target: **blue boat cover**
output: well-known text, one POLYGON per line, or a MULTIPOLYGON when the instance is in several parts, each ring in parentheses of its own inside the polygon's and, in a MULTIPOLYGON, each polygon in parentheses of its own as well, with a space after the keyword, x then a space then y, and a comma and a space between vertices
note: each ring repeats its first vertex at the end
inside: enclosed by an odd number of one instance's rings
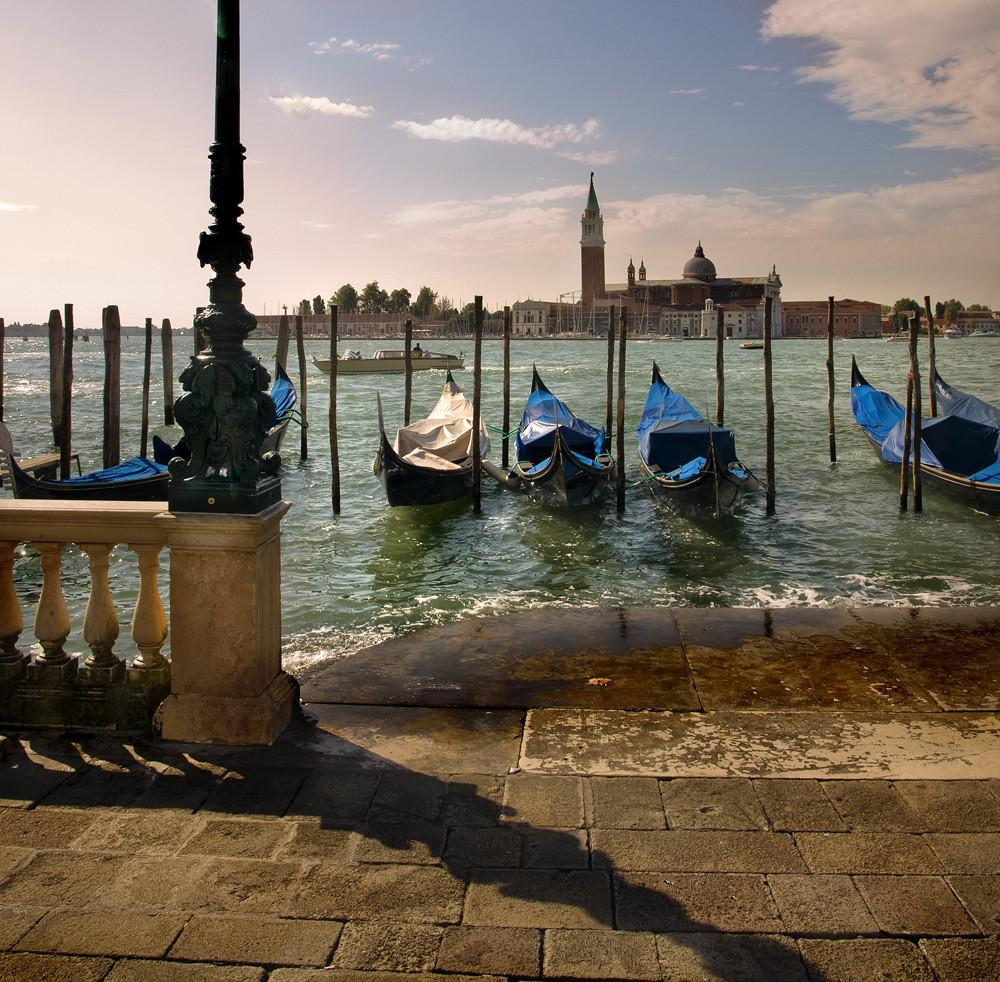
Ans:
POLYGON ((84 484, 89 483, 110 483, 146 477, 162 473, 167 470, 166 466, 142 457, 137 456, 124 461, 118 465, 98 471, 66 479, 60 483, 84 484))
POLYGON ((727 467, 736 461, 735 435, 732 430, 717 426, 704 419, 685 398, 675 392, 657 376, 651 384, 638 427, 639 455, 653 471, 679 477, 694 476, 707 462, 713 447, 722 466, 727 467), (694 470, 694 464, 699 459, 703 462, 694 470))
POLYGON ((281 363, 276 361, 276 377, 269 390, 270 395, 275 404, 275 418, 267 429, 272 427, 292 411, 296 404, 297 396, 294 386, 281 363))
POLYGON ((553 454, 557 428, 571 450, 589 462, 605 451, 605 432, 603 428, 598 429, 574 414, 565 404, 546 389, 542 388, 531 391, 522 416, 520 430, 515 439, 515 447, 518 460, 537 464, 547 460, 553 454))
POLYGON ((943 415, 956 415, 995 427, 1000 427, 1000 409, 995 407, 972 395, 953 388, 935 373, 934 383, 939 412, 943 415))
MULTIPOLYGON (((949 415, 921 421, 921 462, 961 477, 970 477, 978 481, 993 483, 1000 479, 1000 428, 958 415, 949 415)), ((866 384, 851 386, 852 411, 857 422, 879 444, 883 461, 902 464, 905 427, 905 409, 898 401, 885 393, 866 384)))

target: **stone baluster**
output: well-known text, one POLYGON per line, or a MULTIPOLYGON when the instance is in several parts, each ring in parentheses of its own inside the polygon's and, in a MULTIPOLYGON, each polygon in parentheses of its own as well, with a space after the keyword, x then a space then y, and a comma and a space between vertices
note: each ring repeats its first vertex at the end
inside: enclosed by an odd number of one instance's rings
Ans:
POLYGON ((105 543, 80 543, 80 548, 88 554, 91 579, 90 593, 84 620, 84 638, 91 651, 80 671, 80 680, 92 683, 110 683, 125 676, 125 662, 112 651, 119 634, 119 623, 108 581, 109 557, 114 545, 105 543))
POLYGON ((170 664, 160 651, 168 633, 168 624, 158 587, 157 576, 161 546, 153 544, 147 545, 132 545, 128 547, 139 556, 140 588, 131 626, 133 640, 141 652, 134 660, 129 675, 130 681, 158 684, 168 682, 170 678, 170 664))
POLYGON ((24 628, 23 616, 13 581, 13 568, 15 560, 15 551, 19 543, 4 540, 0 545, 0 680, 8 681, 19 678, 24 675, 30 658, 17 648, 17 642, 24 628))
POLYGON ((67 653, 63 647, 71 629, 70 618, 62 587, 60 575, 64 542, 38 542, 33 544, 40 551, 43 576, 42 588, 36 608, 34 633, 44 650, 28 668, 29 677, 38 681, 49 683, 63 682, 77 673, 78 658, 67 653))

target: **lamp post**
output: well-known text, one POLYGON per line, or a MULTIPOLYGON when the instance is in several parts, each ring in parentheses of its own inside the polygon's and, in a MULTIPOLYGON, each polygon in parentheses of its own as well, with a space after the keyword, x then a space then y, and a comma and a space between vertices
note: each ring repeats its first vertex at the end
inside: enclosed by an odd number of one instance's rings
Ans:
POLYGON ((194 356, 179 378, 184 391, 175 404, 175 418, 184 430, 191 453, 188 461, 178 457, 170 462, 170 511, 255 514, 280 501, 279 456, 271 452, 262 459, 260 449, 275 406, 267 391, 271 377, 260 361, 242 346, 257 320, 242 304, 243 281, 236 275, 241 265, 249 267, 253 258, 251 241, 239 221, 244 192, 243 167, 245 149, 240 142, 240 79, 239 0, 218 0, 217 65, 215 103, 215 138, 210 148, 210 196, 214 221, 201 235, 197 255, 202 266, 211 265, 215 275, 209 282, 209 305, 197 312, 193 324, 209 340, 206 350, 194 356))

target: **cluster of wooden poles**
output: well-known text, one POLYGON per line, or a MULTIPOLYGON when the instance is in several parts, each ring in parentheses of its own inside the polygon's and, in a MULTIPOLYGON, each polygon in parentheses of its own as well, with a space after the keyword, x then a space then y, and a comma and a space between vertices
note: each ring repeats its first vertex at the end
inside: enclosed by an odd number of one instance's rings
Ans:
MULTIPOLYGON (((615 331, 615 307, 610 308, 607 357, 607 414, 605 430, 609 440, 614 433, 616 440, 616 491, 618 512, 625 511, 625 378, 628 311, 621 307, 619 315, 618 348, 617 401, 614 397, 615 331)), ((475 296, 472 417, 473 445, 473 509, 478 514, 481 510, 481 488, 482 462, 479 436, 481 404, 481 356, 484 318, 482 296, 475 296)), ((774 410, 771 367, 772 359, 771 339, 772 299, 765 300, 764 347, 766 450, 766 513, 771 516, 775 511, 774 437, 774 410)), ((332 506, 335 514, 340 514, 341 503, 336 410, 337 400, 338 318, 337 305, 329 307, 330 325, 330 381, 329 426, 332 467, 332 506)), ((505 305, 503 313, 503 410, 501 464, 505 472, 509 465, 510 403, 510 357, 511 309, 505 305)), ((720 308, 717 313, 716 338, 716 423, 723 426, 725 397, 724 376, 724 311, 720 308)), ((404 426, 410 423, 412 383, 412 321, 405 322, 404 426)))

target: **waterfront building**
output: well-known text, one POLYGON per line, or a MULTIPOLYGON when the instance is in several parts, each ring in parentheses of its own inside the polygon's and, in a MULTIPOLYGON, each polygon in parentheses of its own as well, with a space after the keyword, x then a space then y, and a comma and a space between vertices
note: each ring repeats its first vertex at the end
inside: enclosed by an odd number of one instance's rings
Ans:
MULTIPOLYGON (((853 338, 880 337, 883 332, 881 306, 878 302, 838 299, 834 301, 833 324, 835 337, 853 338)), ((783 312, 783 334, 787 337, 800 337, 804 338, 827 337, 830 312, 828 299, 812 301, 785 301, 782 306, 783 312)))

